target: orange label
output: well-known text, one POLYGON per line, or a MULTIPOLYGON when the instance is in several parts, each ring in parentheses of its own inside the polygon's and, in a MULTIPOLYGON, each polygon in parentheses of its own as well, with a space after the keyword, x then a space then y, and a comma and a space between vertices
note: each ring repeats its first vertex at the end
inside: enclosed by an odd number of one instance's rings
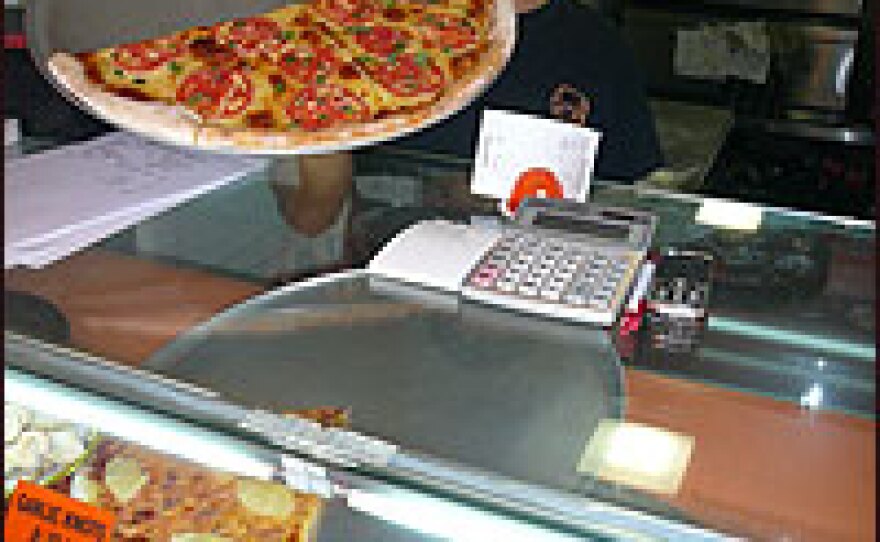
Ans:
POLYGON ((563 189, 556 176, 552 171, 542 168, 531 168, 519 175, 508 199, 508 209, 511 213, 515 213, 523 199, 530 197, 537 197, 559 199, 564 198, 563 189))
POLYGON ((7 542, 108 542, 111 538, 115 521, 113 514, 109 511, 97 508, 54 491, 25 481, 19 481, 9 501, 3 539, 7 542))

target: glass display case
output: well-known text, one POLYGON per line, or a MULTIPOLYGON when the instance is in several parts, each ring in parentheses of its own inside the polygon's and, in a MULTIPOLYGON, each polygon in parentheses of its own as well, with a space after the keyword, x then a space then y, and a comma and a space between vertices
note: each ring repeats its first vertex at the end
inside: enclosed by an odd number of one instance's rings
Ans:
POLYGON ((711 255, 715 264, 705 330, 697 346, 684 352, 655 347, 647 319, 635 328, 605 330, 492 309, 438 293, 374 281, 364 267, 388 240, 418 221, 439 218, 467 223, 503 224, 495 202, 469 195, 468 164, 439 157, 395 153, 379 147, 355 157, 355 190, 336 223, 318 236, 300 235, 283 221, 272 187, 274 169, 261 170, 42 269, 6 270, 5 381, 8 425, 10 404, 66 420, 83 435, 78 456, 47 484, 117 513, 119 539, 183 540, 213 531, 216 540, 310 538, 318 540, 709 540, 733 538, 804 540, 871 540, 875 534, 875 226, 868 222, 730 202, 596 181, 590 192, 592 202, 649 211, 658 218, 653 251, 692 250, 711 255), (748 223, 731 220, 731 213, 751 217, 748 223))

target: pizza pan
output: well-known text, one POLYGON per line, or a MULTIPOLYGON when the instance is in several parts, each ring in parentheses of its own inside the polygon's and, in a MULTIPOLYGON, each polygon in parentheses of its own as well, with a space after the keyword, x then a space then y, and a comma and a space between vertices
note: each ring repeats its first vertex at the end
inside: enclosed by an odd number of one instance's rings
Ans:
POLYGON ((622 418, 624 405, 622 370, 616 353, 601 330, 546 321, 458 301, 423 290, 398 290, 356 271, 287 286, 238 305, 178 338, 147 361, 144 368, 211 389, 247 407, 283 412, 320 404, 349 409, 352 430, 383 438, 417 452, 425 453, 538 485, 579 493, 590 492, 592 484, 576 471, 576 465, 600 420, 622 418))
POLYGON ((512 54, 515 42, 515 11, 511 0, 496 0, 491 35, 491 46, 481 57, 471 77, 455 82, 437 102, 408 116, 376 121, 359 126, 309 133, 294 141, 282 136, 274 137, 241 130, 232 135, 195 128, 191 114, 180 108, 127 100, 105 93, 93 95, 83 74, 71 74, 70 66, 57 64, 57 52, 76 53, 151 38, 192 27, 265 12, 295 2, 291 0, 153 0, 148 2, 109 0, 27 0, 26 29, 32 54, 39 69, 65 97, 92 114, 112 124, 155 140, 218 152, 274 155, 330 153, 371 145, 413 133, 453 115, 477 98, 500 73, 512 54))

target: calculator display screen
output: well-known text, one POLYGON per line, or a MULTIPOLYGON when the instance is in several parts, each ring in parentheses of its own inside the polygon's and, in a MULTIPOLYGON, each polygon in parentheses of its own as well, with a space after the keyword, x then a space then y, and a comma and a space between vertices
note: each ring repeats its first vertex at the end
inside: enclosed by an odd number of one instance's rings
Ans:
POLYGON ((535 217, 533 224, 537 226, 579 234, 585 234, 604 239, 624 241, 630 237, 630 229, 627 225, 617 224, 596 220, 579 220, 570 216, 566 216, 546 213, 542 213, 535 217))

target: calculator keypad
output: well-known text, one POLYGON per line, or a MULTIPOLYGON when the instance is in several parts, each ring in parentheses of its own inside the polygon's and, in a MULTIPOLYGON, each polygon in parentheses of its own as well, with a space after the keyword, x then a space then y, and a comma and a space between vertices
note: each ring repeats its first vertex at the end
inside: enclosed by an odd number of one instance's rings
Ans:
POLYGON ((504 236, 482 259, 466 279, 466 286, 478 290, 531 299, 537 302, 567 305, 605 312, 613 309, 620 288, 634 262, 632 253, 627 251, 606 250, 585 244, 569 242, 565 240, 526 233, 516 232, 504 236))

